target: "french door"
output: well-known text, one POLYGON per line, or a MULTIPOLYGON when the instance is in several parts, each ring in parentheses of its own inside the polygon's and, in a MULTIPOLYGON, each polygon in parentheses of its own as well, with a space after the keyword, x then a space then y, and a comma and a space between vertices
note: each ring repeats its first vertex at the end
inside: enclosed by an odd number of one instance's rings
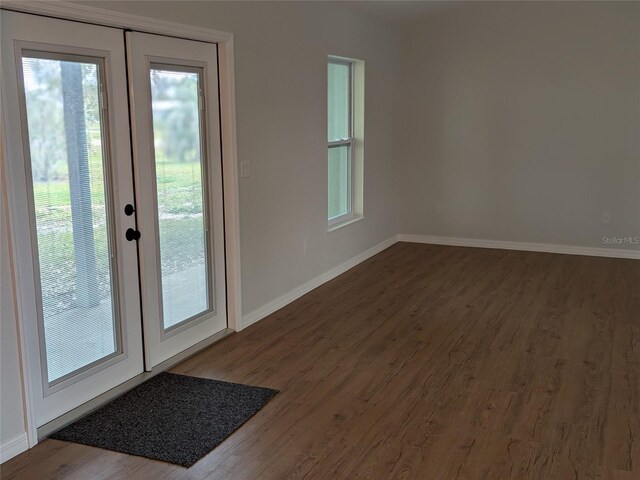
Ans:
POLYGON ((138 220, 141 229, 150 240, 141 242, 140 251, 143 267, 142 286, 145 356, 148 369, 225 328, 227 324, 225 289, 222 180, 217 71, 215 45, 206 43, 135 32, 126 32, 127 41, 134 136, 134 155, 136 162, 136 182, 141 200, 138 204, 138 220))
POLYGON ((38 427, 226 328, 221 168, 215 45, 125 31, 118 29, 1 10, 3 158, 5 162, 18 293, 30 395, 38 427))

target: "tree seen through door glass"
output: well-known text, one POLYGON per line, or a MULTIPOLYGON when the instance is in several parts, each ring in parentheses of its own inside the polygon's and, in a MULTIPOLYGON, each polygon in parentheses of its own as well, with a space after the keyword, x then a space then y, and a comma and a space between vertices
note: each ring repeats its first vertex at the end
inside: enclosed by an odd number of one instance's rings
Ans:
POLYGON ((47 370, 49 382, 53 382, 114 353, 118 350, 115 322, 105 180, 102 123, 99 100, 99 65, 91 62, 57 60, 47 53, 45 58, 23 57, 22 63, 34 205, 47 370))
POLYGON ((189 71, 175 71, 163 68, 152 68, 150 72, 155 158, 163 316, 163 325, 166 330, 209 309, 208 268, 207 264, 203 176, 203 163, 201 147, 201 123, 199 103, 200 78, 198 73, 189 71))

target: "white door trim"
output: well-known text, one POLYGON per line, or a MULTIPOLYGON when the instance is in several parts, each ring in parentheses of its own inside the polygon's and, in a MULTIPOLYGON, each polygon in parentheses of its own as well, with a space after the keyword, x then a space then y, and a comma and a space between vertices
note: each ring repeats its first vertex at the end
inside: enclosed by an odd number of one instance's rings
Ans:
MULTIPOLYGON (((34 402, 30 400, 34 397, 32 378, 30 372, 34 371, 29 357, 26 353, 27 347, 24 324, 21 320, 24 316, 21 305, 23 304, 21 289, 17 288, 19 279, 15 268, 18 263, 16 250, 13 246, 14 239, 11 231, 8 231, 8 242, 9 261, 11 273, 10 278, 13 287, 12 291, 13 295, 14 308, 17 318, 16 330, 20 360, 20 368, 27 442, 29 449, 37 443, 37 428, 34 402)), ((2 121, 2 128, 0 128, 0 190, 3 197, 1 202, 6 210, 10 230, 17 220, 13 218, 14 213, 10 207, 7 173, 8 167, 8 156, 4 139, 4 121, 2 121)), ((3 92, 0 96, 0 112, 4 112, 3 101, 3 92)))
MULTIPOLYGON (((239 230, 239 188, 238 181, 235 88, 234 53, 233 35, 227 32, 111 11, 94 7, 64 2, 12 1, 3 1, 1 8, 5 9, 54 17, 66 20, 73 20, 100 25, 210 42, 218 44, 219 62, 220 102, 222 142, 226 262, 227 302, 228 328, 237 331, 241 329, 240 235, 239 230)), ((37 442, 37 430, 30 389, 29 371, 22 325, 23 314, 18 307, 18 330, 20 349, 22 374, 25 388, 24 395, 29 447, 33 447, 37 442)), ((13 266, 16 265, 15 251, 10 251, 13 266)), ((14 221, 10 213, 10 228, 14 221)), ((20 297, 20 292, 16 291, 16 296, 20 297)), ((1 134, 6 135, 3 129, 1 134)))

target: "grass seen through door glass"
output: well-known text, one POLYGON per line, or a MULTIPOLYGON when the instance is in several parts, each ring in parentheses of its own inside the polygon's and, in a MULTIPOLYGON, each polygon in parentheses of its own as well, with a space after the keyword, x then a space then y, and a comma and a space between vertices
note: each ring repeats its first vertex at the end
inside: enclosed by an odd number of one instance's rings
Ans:
MULTIPOLYGON (((43 296, 51 300, 56 297, 55 310, 60 311, 69 307, 72 302, 75 268, 69 185, 66 179, 34 182, 34 196, 47 201, 41 203, 36 213, 42 224, 47 224, 46 231, 40 230, 38 248, 46 255, 57 268, 42 270, 42 286, 56 289, 42 292, 43 296)), ((158 167, 164 170, 165 178, 170 181, 173 193, 165 207, 159 214, 164 226, 163 234, 172 238, 174 249, 169 252, 171 256, 166 263, 171 270, 179 271, 198 262, 201 257, 202 246, 190 242, 188 232, 201 229, 201 207, 190 204, 189 199, 194 196, 193 187, 200 184, 193 181, 193 175, 199 176, 199 172, 194 172, 194 163, 176 163, 160 162, 158 167)), ((91 189, 93 200, 93 219, 96 236, 96 260, 103 265, 97 264, 99 288, 108 292, 108 247, 102 233, 106 228, 106 220, 104 216, 103 193, 104 185, 98 182, 92 182, 91 189)), ((101 162, 100 154, 91 154, 90 163, 101 162)), ((117 216, 123 212, 114 212, 117 216)))

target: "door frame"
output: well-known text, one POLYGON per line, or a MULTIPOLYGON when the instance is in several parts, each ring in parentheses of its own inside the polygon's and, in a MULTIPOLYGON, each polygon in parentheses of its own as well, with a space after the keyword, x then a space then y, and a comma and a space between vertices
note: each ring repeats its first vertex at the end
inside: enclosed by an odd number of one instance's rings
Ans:
MULTIPOLYGON (((234 48, 233 34, 221 31, 112 11, 94 7, 65 2, 3 1, 2 9, 94 24, 98 25, 214 43, 218 45, 218 61, 220 116, 222 152, 225 245, 227 318, 228 328, 238 332, 241 328, 241 307, 239 203, 235 91, 234 48)), ((31 369, 24 332, 24 303, 30 295, 22 295, 17 286, 15 274, 19 259, 11 245, 19 239, 14 238, 14 226, 18 220, 14 217, 11 196, 7 194, 7 206, 9 221, 9 243, 11 270, 13 277, 17 319, 17 329, 21 368, 27 439, 30 448, 39 443, 31 387, 31 369)), ((0 168, 0 178, 7 180, 6 143, 1 140, 5 135, 4 122, 0 134, 0 168)), ((2 190, 7 186, 5 181, 2 190)))

